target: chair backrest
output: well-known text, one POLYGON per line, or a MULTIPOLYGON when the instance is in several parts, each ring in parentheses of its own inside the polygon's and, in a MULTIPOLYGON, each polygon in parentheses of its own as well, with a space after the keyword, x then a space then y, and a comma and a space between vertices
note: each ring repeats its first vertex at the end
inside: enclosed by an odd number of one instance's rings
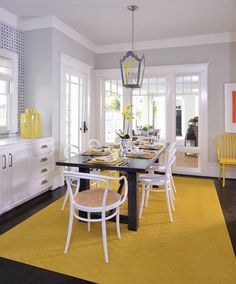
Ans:
POLYGON ((115 180, 119 181, 124 180, 124 193, 122 197, 121 195, 121 200, 119 204, 120 205, 126 200, 128 192, 128 187, 127 178, 124 176, 118 177, 120 178, 105 176, 88 173, 65 171, 64 176, 66 180, 67 186, 69 192, 70 202, 70 206, 73 206, 74 202, 74 196, 71 185, 71 181, 73 181, 77 180, 78 183, 80 183, 80 179, 91 180, 99 181, 102 184, 104 184, 105 188, 103 196, 102 203, 103 211, 104 209, 105 211, 106 207, 107 196, 109 188, 109 180, 115 180))
POLYGON ((236 134, 221 134, 223 135, 219 135, 217 139, 217 158, 220 159, 224 158, 227 159, 236 159, 236 134))
POLYGON ((96 139, 90 139, 88 143, 89 148, 97 148, 102 147, 102 144, 96 139))
POLYGON ((79 154, 79 150, 78 146, 71 144, 69 144, 66 148, 65 146, 64 153, 65 158, 72 158, 72 157, 77 155, 79 154))
POLYGON ((177 142, 172 142, 169 147, 167 152, 166 165, 166 170, 165 175, 169 177, 168 178, 170 177, 172 171, 172 167, 176 159, 175 157, 176 151, 176 147, 175 149, 176 143, 177 142))

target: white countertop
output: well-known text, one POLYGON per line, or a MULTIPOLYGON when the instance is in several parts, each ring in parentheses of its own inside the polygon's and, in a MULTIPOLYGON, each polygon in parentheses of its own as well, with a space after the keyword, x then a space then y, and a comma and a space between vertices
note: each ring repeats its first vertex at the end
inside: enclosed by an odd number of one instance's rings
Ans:
POLYGON ((0 138, 0 147, 22 143, 30 143, 38 141, 39 143, 41 140, 50 139, 53 137, 43 137, 30 139, 22 138, 20 136, 16 136, 14 137, 4 138, 0 138))

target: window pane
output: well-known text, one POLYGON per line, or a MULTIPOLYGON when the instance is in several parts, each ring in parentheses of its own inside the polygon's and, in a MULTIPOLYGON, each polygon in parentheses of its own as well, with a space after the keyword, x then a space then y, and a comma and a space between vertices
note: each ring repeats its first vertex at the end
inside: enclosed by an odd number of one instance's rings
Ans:
POLYGON ((189 76, 176 77, 176 138, 177 146, 198 147, 198 128, 199 106, 199 98, 200 84, 199 75, 195 75, 189 76), (183 81, 183 89, 179 88, 180 81, 183 81))
POLYGON ((7 126, 7 96, 5 95, 0 95, 0 128, 6 128, 7 126))
POLYGON ((123 101, 123 90, 122 83, 119 79, 119 81, 115 80, 106 80, 105 83, 105 142, 110 143, 114 142, 117 136, 116 131, 117 133, 118 129, 122 129, 122 114, 121 114, 123 106, 122 107, 123 101))
POLYGON ((151 78, 147 79, 144 79, 144 84, 141 89, 141 96, 136 89, 133 90, 133 110, 134 114, 133 125, 133 130, 135 135, 142 135, 146 134, 153 135, 158 135, 163 140, 165 139, 166 129, 166 99, 167 85, 166 78, 151 78))
POLYGON ((9 84, 9 82, 1 80, 0 81, 0 93, 2 94, 6 94, 8 92, 7 87, 9 84))
POLYGON ((12 75, 12 61, 10 59, 2 57, 0 57, 0 73, 6 75, 12 75))
POLYGON ((69 80, 66 84, 66 138, 65 136, 66 141, 66 145, 74 145, 78 146, 81 149, 80 124, 82 119, 82 89, 83 79, 78 76, 69 74, 67 74, 65 78, 69 78, 69 80))
POLYGON ((176 167, 183 168, 198 168, 198 154, 193 153, 181 152, 177 151, 176 154, 176 164, 175 162, 176 167))

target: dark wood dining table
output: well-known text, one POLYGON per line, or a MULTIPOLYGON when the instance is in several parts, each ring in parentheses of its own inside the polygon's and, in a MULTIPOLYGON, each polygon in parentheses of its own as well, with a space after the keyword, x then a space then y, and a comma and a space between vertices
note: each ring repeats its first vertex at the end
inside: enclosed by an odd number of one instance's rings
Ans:
MULTIPOLYGON (((126 174, 128 181, 128 216, 122 215, 120 217, 120 222, 128 224, 128 229, 130 230, 137 231, 139 227, 139 201, 138 178, 138 173, 145 173, 152 164, 158 160, 161 154, 165 151, 169 144, 165 144, 160 150, 156 151, 151 150, 156 154, 151 159, 131 158, 127 158, 125 165, 119 165, 114 166, 106 164, 89 164, 88 159, 92 158, 81 154, 65 160, 55 162, 57 166, 74 167, 79 168, 79 172, 89 173, 91 169, 112 170, 119 171, 126 174)), ((84 190, 89 189, 89 185, 88 180, 82 180, 80 184, 80 191, 84 190)))

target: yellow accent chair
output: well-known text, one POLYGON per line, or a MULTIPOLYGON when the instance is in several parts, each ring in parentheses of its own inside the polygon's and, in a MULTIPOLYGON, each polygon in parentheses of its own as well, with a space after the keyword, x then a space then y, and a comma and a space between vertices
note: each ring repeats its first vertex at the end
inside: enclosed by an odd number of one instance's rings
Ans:
POLYGON ((223 134, 218 136, 217 141, 217 156, 220 168, 219 179, 223 178, 223 182, 222 186, 225 187, 225 172, 226 168, 229 169, 236 169, 236 168, 232 166, 236 166, 236 134, 223 134))

